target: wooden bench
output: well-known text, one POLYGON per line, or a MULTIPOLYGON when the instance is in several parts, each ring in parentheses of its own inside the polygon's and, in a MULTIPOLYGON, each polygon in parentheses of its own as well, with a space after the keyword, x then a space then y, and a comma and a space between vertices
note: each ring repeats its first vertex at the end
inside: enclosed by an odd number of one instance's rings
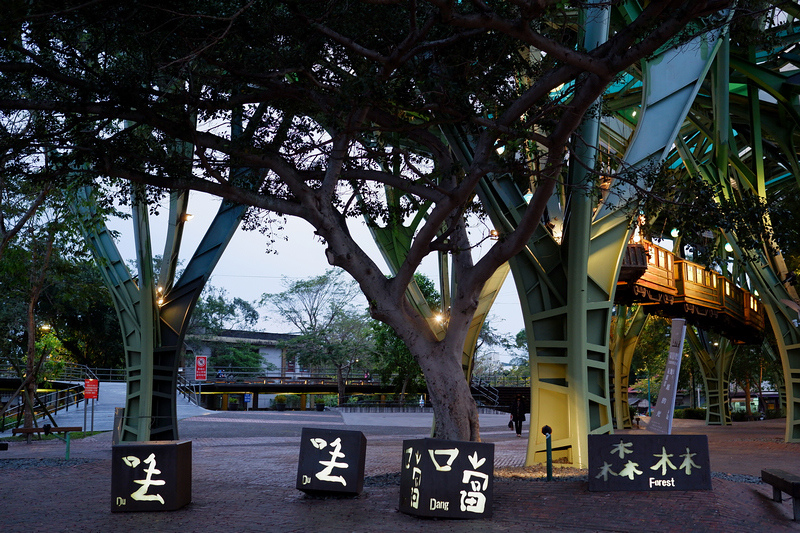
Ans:
POLYGON ((83 428, 79 427, 53 427, 46 423, 44 426, 35 428, 15 428, 11 431, 13 435, 22 434, 39 434, 43 433, 46 435, 53 433, 66 433, 83 431, 83 428))
POLYGON ((782 493, 785 493, 792 497, 793 507, 793 520, 797 520, 800 513, 800 476, 795 475, 781 470, 773 469, 761 470, 761 478, 764 483, 770 484, 773 488, 773 501, 782 502, 782 493))
POLYGON ((55 436, 66 443, 65 459, 70 459, 70 432, 82 432, 84 428, 78 427, 53 427, 46 423, 44 426, 37 428, 15 428, 11 431, 13 435, 22 434, 28 435, 28 441, 30 444, 30 435, 35 434, 43 434, 47 435, 59 433, 64 433, 66 437, 55 436))

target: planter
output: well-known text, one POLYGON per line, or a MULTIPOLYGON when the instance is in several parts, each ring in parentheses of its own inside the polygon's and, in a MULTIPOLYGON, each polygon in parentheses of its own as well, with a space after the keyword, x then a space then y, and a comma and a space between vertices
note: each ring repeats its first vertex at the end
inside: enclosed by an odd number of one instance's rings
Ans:
POLYGON ((315 403, 316 411, 322 412, 323 410, 324 412, 325 406, 323 403, 317 403, 316 405, 315 403))
POLYGON ((277 403, 276 402, 275 407, 277 411, 285 411, 286 409, 286 404, 284 403, 277 403))

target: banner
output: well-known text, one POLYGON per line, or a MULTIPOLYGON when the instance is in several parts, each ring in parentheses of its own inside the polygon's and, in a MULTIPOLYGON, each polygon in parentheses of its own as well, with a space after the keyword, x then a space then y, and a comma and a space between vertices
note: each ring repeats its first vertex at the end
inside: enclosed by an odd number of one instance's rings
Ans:
POLYGON ((669 353, 658 399, 647 429, 654 433, 670 435, 679 375, 686 329, 685 319, 673 319, 669 353))

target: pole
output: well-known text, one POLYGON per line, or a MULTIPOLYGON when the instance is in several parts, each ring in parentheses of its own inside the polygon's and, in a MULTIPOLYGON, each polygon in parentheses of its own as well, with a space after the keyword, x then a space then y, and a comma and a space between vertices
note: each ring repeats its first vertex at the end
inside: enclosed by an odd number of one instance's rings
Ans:
POLYGON ((548 425, 544 425, 542 429, 542 433, 544 434, 546 441, 546 459, 547 477, 547 481, 552 481, 552 444, 551 437, 552 429, 548 425))

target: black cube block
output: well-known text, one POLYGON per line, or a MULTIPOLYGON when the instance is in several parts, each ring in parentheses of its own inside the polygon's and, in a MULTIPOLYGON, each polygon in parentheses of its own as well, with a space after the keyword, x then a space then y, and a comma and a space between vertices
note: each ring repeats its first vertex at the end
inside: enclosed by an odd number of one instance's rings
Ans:
POLYGON ((148 511, 166 511, 179 509, 191 502, 192 492, 192 452, 191 441, 153 441, 120 444, 112 446, 112 481, 111 512, 148 511))
POLYGON ((703 435, 641 435, 618 434, 614 435, 589 435, 589 491, 636 491, 711 490, 711 475, 707 436, 703 435))
POLYGON ((303 428, 302 433, 296 485, 296 489, 309 493, 334 493, 346 495, 359 495, 363 489, 366 448, 366 439, 362 432, 357 431, 335 430, 312 428, 303 428))
POLYGON ((404 440, 401 470, 400 512, 422 517, 474 519, 491 517, 493 495, 494 444, 463 441, 452 441, 435 439, 404 440))

